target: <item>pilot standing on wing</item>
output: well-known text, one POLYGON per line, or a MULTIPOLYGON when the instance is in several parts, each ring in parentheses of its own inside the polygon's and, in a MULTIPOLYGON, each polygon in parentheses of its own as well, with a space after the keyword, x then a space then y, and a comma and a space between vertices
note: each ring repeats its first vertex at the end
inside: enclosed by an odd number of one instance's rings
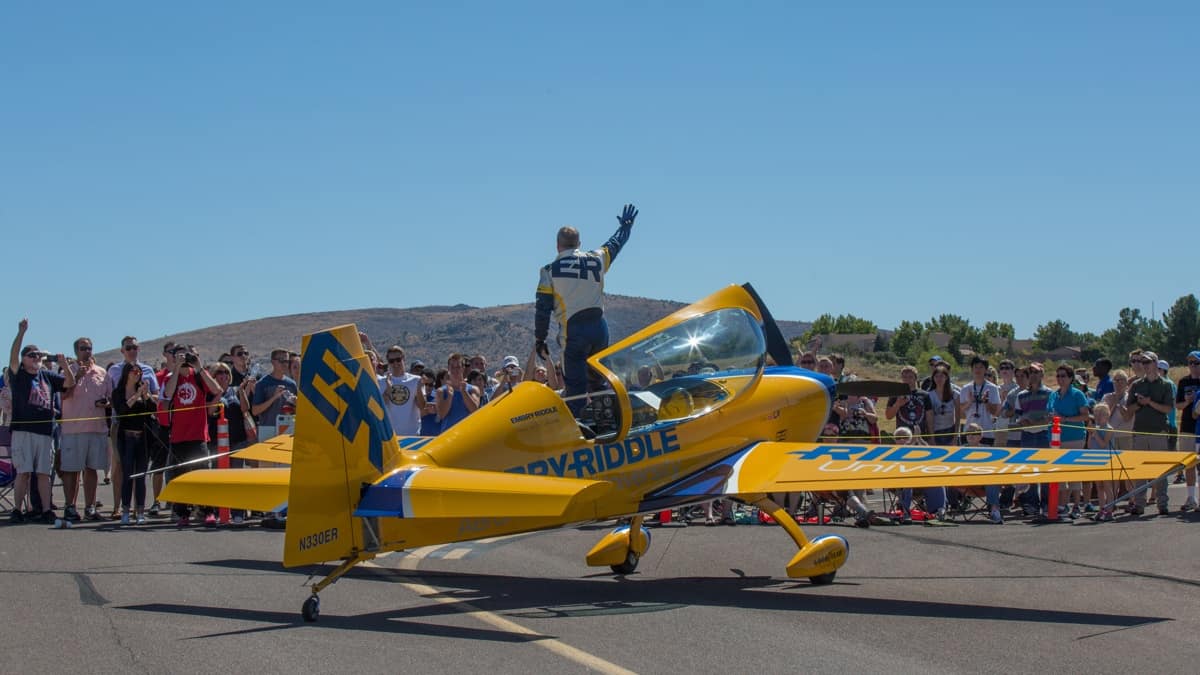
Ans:
POLYGON ((627 204, 618 218, 620 227, 601 248, 593 251, 579 250, 580 240, 578 230, 570 226, 561 228, 557 235, 558 255, 555 260, 541 269, 536 295, 535 335, 537 352, 544 360, 550 355, 546 342, 552 311, 560 327, 559 339, 563 349, 565 392, 569 408, 577 417, 584 403, 582 398, 571 401, 571 397, 584 394, 587 389, 586 359, 608 346, 609 336, 602 306, 604 278, 612 262, 628 239, 638 211, 632 204, 627 204))

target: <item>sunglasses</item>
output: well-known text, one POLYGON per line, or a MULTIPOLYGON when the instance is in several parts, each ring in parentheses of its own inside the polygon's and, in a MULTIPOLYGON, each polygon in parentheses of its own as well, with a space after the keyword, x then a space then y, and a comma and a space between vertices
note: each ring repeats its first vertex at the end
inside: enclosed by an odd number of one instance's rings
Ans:
POLYGON ((128 345, 123 348, 123 350, 128 352, 137 351, 140 349, 140 345, 128 345))
POLYGON ((233 356, 242 357, 244 357, 249 356, 249 352, 245 351, 241 351, 234 353, 233 356))
POLYGON ((389 358, 387 359, 388 363, 401 363, 404 361, 404 357, 398 357, 396 358, 389 358))

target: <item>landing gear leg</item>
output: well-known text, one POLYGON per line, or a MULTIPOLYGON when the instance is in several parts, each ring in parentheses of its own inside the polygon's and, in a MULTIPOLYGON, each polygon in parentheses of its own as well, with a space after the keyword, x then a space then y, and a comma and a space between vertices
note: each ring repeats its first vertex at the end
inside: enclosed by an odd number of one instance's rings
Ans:
POLYGON ((316 622, 320 613, 320 606, 319 593, 326 587, 348 572, 359 563, 370 560, 376 557, 371 553, 365 553, 356 555, 344 561, 328 575, 318 582, 312 585, 310 597, 306 599, 302 606, 302 616, 305 622, 316 622))
POLYGON ((642 527, 644 516, 639 514, 631 518, 629 528, 631 546, 626 554, 626 558, 624 562, 620 564, 610 566, 614 573, 622 575, 632 574, 636 569, 641 556, 646 550, 634 551, 633 540, 640 532, 642 527))
POLYGON ((788 577, 797 578, 807 577, 815 586, 833 583, 837 569, 844 565, 848 552, 848 546, 845 540, 837 535, 825 535, 812 540, 807 538, 800 527, 786 510, 765 494, 748 496, 746 500, 752 502, 762 510, 768 512, 774 519, 788 534, 798 546, 799 551, 787 565, 788 577))

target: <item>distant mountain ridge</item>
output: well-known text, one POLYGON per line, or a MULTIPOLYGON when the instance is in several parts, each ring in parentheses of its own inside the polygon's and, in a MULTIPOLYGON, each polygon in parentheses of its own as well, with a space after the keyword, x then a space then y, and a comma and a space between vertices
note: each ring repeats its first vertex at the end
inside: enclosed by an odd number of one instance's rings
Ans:
MULTIPOLYGON (((255 362, 266 366, 272 348, 282 348, 299 351, 302 335, 328 327, 352 323, 367 334, 381 352, 391 345, 400 344, 405 348, 409 363, 416 359, 434 367, 443 366, 449 353, 484 354, 490 366, 498 366, 505 355, 514 354, 524 363, 533 347, 534 307, 532 303, 480 308, 467 305, 356 309, 277 316, 214 326, 143 341, 143 359, 156 366, 161 359, 161 348, 168 340, 195 345, 206 361, 214 360, 234 344, 243 344, 249 349, 255 362)), ((613 343, 685 306, 682 302, 616 295, 605 295, 605 311, 613 343)), ((777 320, 785 339, 799 336, 811 326, 810 322, 777 320)), ((111 350, 97 355, 98 362, 105 363, 121 359, 118 350, 111 350)))

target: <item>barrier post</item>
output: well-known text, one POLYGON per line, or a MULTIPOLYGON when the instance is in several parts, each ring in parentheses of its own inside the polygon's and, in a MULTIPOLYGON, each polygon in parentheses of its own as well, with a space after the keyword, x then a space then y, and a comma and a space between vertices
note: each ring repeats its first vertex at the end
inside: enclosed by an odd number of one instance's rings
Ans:
MULTIPOLYGON (((1048 489, 1047 510, 1046 519, 1052 522, 1058 522, 1059 482, 1049 484, 1048 489)), ((1050 445, 1051 449, 1061 449, 1061 416, 1055 415, 1052 421, 1050 445)))
MULTIPOLYGON (((230 446, 228 425, 224 405, 220 404, 218 408, 217 435, 217 450, 218 454, 217 469, 230 469, 229 450, 230 446)), ((230 509, 226 507, 219 507, 218 520, 221 525, 227 525, 230 521, 230 509)))

